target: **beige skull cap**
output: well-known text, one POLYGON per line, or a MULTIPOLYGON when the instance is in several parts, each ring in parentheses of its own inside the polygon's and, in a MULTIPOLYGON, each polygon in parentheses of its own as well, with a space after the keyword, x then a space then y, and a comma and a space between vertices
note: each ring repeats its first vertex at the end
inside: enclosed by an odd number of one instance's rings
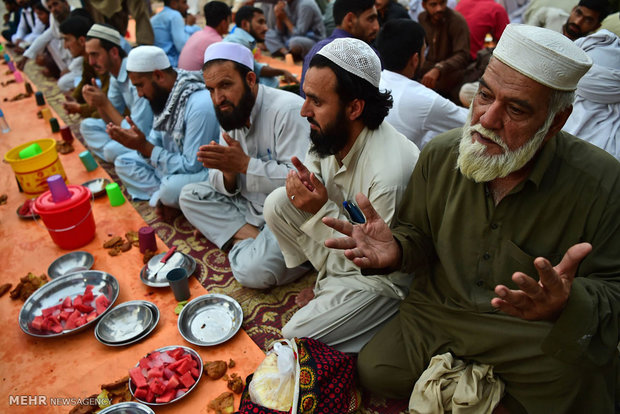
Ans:
POLYGON ((121 46, 121 35, 116 29, 99 24, 93 24, 87 33, 87 37, 91 37, 108 41, 118 46, 121 46))
POLYGON ((171 67, 169 59, 164 50, 156 46, 145 45, 143 46, 139 46, 131 50, 127 58, 127 63, 126 67, 127 71, 145 73, 152 72, 155 70, 163 70, 171 67))
POLYGON ((551 30, 533 26, 518 24, 508 24, 505 29, 492 55, 506 65, 537 82, 556 90, 569 91, 575 90, 580 79, 591 67, 592 61, 583 50, 562 34, 551 30))
POLYGON ((381 75, 381 62, 375 51, 365 42, 355 38, 340 38, 334 40, 323 47, 317 54, 322 55, 343 69, 367 81, 378 89, 381 75))

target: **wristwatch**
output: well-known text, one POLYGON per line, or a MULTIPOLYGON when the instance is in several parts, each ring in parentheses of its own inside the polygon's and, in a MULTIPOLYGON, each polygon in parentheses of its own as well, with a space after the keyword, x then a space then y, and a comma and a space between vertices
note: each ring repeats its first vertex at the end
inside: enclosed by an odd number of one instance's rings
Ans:
POLYGON ((438 69, 440 72, 440 73, 442 72, 444 67, 441 63, 438 63, 434 65, 434 68, 438 69))

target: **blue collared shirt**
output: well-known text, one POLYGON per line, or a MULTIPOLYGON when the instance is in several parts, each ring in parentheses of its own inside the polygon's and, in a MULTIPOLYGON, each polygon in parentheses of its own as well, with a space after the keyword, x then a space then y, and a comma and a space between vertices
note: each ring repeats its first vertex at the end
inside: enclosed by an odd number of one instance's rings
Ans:
POLYGON ((180 12, 164 5, 163 10, 151 18, 151 23, 154 34, 154 45, 159 47, 164 50, 169 58, 170 62, 173 67, 177 67, 179 56, 183 47, 191 35, 201 29, 197 25, 190 26, 186 26, 183 18, 180 12))

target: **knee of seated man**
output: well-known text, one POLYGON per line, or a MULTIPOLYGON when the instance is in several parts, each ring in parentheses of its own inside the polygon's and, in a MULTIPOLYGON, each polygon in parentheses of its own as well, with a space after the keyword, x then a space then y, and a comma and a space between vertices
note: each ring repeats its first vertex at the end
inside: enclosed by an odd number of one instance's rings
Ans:
MULTIPOLYGON (((83 120, 82 120, 80 124, 80 133, 86 138, 85 133, 86 135, 95 130, 101 130, 101 124, 104 122, 100 119, 94 118, 87 118, 83 120)), ((103 130, 105 130, 105 126, 104 124, 103 130)))
POLYGON ((263 211, 263 215, 267 224, 271 227, 274 222, 275 217, 280 216, 281 208, 282 203, 288 202, 288 198, 285 187, 279 187, 270 193, 266 199, 264 205, 263 211))
POLYGON ((167 179, 167 177, 165 177, 161 180, 159 198, 162 204, 170 207, 179 208, 179 204, 180 194, 179 185, 176 184, 174 180, 167 179))
POLYGON ((372 392, 385 397, 398 399, 409 398, 415 384, 415 379, 410 375, 406 375, 406 371, 402 368, 398 369, 382 362, 382 352, 387 352, 375 347, 369 346, 372 342, 363 347, 358 355, 357 364, 357 370, 361 385, 372 392))
POLYGON ((246 239, 235 244, 229 252, 229 260, 232 272, 234 277, 242 286, 255 289, 266 289, 276 285, 274 276, 270 270, 265 265, 266 258, 262 255, 252 254, 252 249, 251 244, 254 239, 246 239))

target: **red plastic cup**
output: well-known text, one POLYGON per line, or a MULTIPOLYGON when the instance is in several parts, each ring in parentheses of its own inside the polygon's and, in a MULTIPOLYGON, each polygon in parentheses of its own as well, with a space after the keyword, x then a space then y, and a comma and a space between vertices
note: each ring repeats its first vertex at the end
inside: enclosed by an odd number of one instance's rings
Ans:
POLYGON ((140 253, 144 254, 148 250, 153 252, 157 251, 157 247, 154 229, 148 226, 146 226, 139 229, 138 233, 139 241, 139 247, 140 253))
POLYGON ((74 138, 72 134, 72 132, 69 126, 64 126, 60 128, 61 138, 68 144, 73 142, 74 138))

